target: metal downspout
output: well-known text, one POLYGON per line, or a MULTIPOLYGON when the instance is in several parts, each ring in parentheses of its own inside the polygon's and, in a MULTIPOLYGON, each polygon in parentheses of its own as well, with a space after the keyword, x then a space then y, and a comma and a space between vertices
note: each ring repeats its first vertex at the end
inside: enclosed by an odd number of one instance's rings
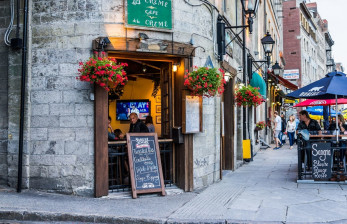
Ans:
POLYGON ((22 177, 23 155, 23 146, 24 140, 23 136, 24 130, 24 117, 25 103, 26 81, 26 70, 27 62, 26 64, 27 56, 27 34, 28 12, 28 0, 24 0, 24 8, 23 29, 23 38, 22 59, 22 66, 21 87, 21 95, 20 116, 20 120, 19 141, 18 163, 18 175, 17 192, 20 193, 22 189, 22 177))
MULTIPOLYGON (((242 38, 243 39, 242 44, 242 55, 243 73, 243 83, 247 86, 246 67, 246 62, 245 58, 246 54, 246 42, 245 44, 246 38, 246 33, 245 35, 246 30, 244 28, 242 38)), ((246 115, 247 117, 247 111, 246 107, 243 107, 243 138, 244 140, 247 139, 247 120, 246 115)), ((245 26, 245 14, 243 8, 244 8, 243 3, 241 0, 242 8, 242 26, 245 26)))

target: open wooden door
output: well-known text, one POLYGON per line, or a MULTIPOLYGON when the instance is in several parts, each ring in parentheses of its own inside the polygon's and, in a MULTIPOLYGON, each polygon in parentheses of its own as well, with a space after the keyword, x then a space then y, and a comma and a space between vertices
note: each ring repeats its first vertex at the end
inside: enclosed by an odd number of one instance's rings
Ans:
POLYGON ((173 111, 172 104, 172 68, 171 63, 164 63, 161 69, 161 78, 160 76, 161 84, 161 129, 162 137, 167 139, 172 138, 172 132, 173 120, 172 109, 173 111))

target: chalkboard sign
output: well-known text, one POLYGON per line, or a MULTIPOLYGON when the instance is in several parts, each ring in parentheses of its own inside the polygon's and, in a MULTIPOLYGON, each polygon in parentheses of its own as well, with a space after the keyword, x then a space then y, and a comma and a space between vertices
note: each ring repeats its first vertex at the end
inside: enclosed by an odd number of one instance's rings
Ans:
POLYGON ((202 132, 202 97, 195 96, 185 95, 183 101, 183 120, 182 124, 183 128, 183 133, 187 134, 190 133, 198 133, 202 132))
POLYGON ((131 26, 138 26, 170 30, 172 29, 172 0, 127 0, 127 24, 131 26))
POLYGON ((331 176, 331 168, 332 170, 331 164, 332 152, 330 143, 314 143, 311 145, 312 153, 312 165, 313 179, 322 180, 329 179, 331 176))
POLYGON ((164 183, 163 179, 161 163, 158 141, 157 133, 126 133, 127 141, 129 164, 131 180, 132 190, 132 197, 137 198, 137 193, 143 193, 162 192, 162 195, 165 195, 164 183))

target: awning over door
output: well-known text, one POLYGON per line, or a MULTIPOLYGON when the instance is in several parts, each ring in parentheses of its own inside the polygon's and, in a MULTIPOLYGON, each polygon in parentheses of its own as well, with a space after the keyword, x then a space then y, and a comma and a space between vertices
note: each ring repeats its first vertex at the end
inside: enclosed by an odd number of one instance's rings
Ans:
POLYGON ((259 87, 259 91, 261 95, 265 98, 266 98, 266 84, 264 80, 261 75, 255 72, 252 73, 252 78, 250 82, 250 85, 253 87, 259 87))
POLYGON ((272 78, 273 79, 278 81, 278 83, 289 89, 293 90, 293 91, 298 89, 298 86, 294 84, 280 76, 277 76, 272 73, 269 73, 272 78))

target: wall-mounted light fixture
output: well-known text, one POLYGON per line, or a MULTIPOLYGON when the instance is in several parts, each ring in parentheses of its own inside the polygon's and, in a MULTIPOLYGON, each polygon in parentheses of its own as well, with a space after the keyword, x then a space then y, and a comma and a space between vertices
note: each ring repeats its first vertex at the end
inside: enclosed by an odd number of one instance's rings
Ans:
POLYGON ((180 63, 173 63, 172 71, 175 72, 177 72, 178 68, 180 65, 180 63))
POLYGON ((143 73, 146 73, 147 69, 146 65, 145 67, 144 65, 142 69, 143 73))
POLYGON ((100 38, 99 40, 98 47, 99 51, 104 51, 104 49, 107 45, 111 43, 111 42, 108 37, 103 37, 105 38, 100 38))
POLYGON ((225 51, 226 47, 230 44, 247 28, 249 29, 249 33, 252 34, 253 28, 253 19, 256 15, 259 3, 259 0, 255 0, 255 4, 253 4, 253 0, 248 0, 247 8, 245 8, 245 6, 246 0, 240 0, 241 2, 243 15, 247 15, 247 25, 227 26, 226 26, 222 16, 218 16, 217 23, 217 43, 218 57, 219 61, 222 61, 224 56, 226 52, 225 51), (239 29, 237 28, 242 28, 242 29, 239 33, 235 32, 235 36, 226 45, 225 40, 225 30, 228 29, 239 29))
POLYGON ((231 77, 231 74, 228 72, 227 71, 224 75, 224 79, 226 82, 230 82, 229 81, 231 77))

